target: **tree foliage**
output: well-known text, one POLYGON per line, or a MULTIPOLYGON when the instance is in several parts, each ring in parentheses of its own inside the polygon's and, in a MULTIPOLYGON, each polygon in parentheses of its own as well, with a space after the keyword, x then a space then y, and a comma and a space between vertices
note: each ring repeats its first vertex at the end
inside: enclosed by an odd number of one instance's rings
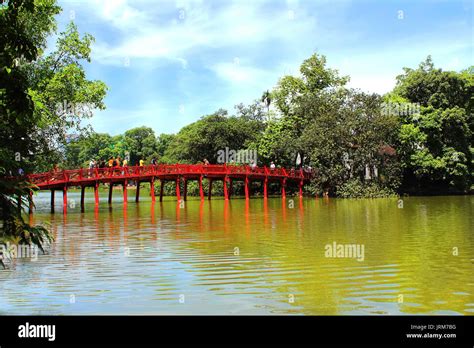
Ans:
POLYGON ((236 151, 248 148, 252 142, 256 140, 262 127, 262 123, 252 118, 244 116, 233 116, 229 117, 227 111, 223 110, 219 110, 214 114, 202 117, 201 119, 183 128, 176 134, 165 154, 169 159, 176 162, 195 163, 200 162, 205 158, 212 163, 216 162, 219 150, 223 150, 227 147, 236 151))
POLYGON ((32 64, 25 65, 25 69, 29 77, 30 90, 38 106, 35 111, 39 120, 31 135, 38 140, 37 146, 33 151, 32 162, 39 164, 47 162, 51 163, 51 157, 57 156, 63 151, 63 147, 68 140, 67 135, 72 133, 80 135, 85 133, 89 130, 82 126, 83 120, 92 116, 94 110, 106 108, 103 102, 107 88, 104 82, 88 80, 81 63, 90 61, 90 46, 94 39, 89 33, 81 37, 75 24, 70 22, 65 32, 60 33, 56 45, 56 50, 46 56, 42 56, 32 64))
POLYGON ((428 191, 434 189, 468 191, 472 185, 473 161, 473 140, 474 124, 473 120, 474 82, 474 76, 472 67, 459 73, 451 71, 444 71, 435 68, 430 56, 415 69, 404 68, 404 74, 397 77, 397 84, 392 94, 398 96, 412 103, 420 103, 420 114, 412 114, 401 118, 401 126, 399 136, 399 147, 404 170, 404 186, 410 190, 428 191))
POLYGON ((16 1, 0 2, 0 113, 1 117, 0 122, 0 241, 11 240, 16 243, 38 244, 40 248, 53 237, 48 232, 43 226, 31 226, 22 218, 22 210, 33 203, 31 197, 35 188, 23 178, 11 178, 11 175, 17 175, 20 168, 28 170, 29 165, 24 159, 39 141, 32 136, 32 131, 40 121, 36 112, 36 108, 41 107, 35 99, 31 91, 28 77, 23 68, 23 64, 33 63, 46 45, 46 37, 55 29, 54 15, 58 13, 59 9, 53 1, 42 0, 16 1))

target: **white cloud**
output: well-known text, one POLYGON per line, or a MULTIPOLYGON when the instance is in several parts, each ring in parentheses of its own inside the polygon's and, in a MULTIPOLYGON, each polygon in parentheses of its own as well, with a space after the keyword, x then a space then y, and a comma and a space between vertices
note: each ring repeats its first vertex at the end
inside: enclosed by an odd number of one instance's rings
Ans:
POLYGON ((295 37, 300 38, 306 34, 317 24, 315 18, 309 15, 299 14, 298 20, 289 21, 286 9, 265 16, 263 3, 240 2, 232 3, 226 3, 218 9, 213 8, 200 2, 182 3, 174 7, 169 7, 166 1, 162 12, 151 12, 149 3, 145 8, 133 7, 125 0, 115 1, 111 0, 101 1, 92 0, 86 3, 88 8, 94 9, 89 14, 96 17, 102 23, 106 23, 111 28, 120 32, 119 41, 112 43, 98 40, 93 49, 93 58, 103 64, 121 65, 124 57, 135 58, 162 58, 174 60, 183 59, 192 50, 196 48, 206 48, 213 49, 229 47, 233 48, 253 46, 253 50, 259 50, 258 44, 273 42, 277 44, 295 45, 295 37), (180 10, 184 10, 184 19, 180 20, 180 10))

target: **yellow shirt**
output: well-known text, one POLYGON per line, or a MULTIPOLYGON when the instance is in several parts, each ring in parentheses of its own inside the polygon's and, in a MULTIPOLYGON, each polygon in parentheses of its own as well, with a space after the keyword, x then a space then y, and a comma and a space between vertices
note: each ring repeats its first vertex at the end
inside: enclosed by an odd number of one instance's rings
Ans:
POLYGON ((122 163, 123 166, 127 166, 128 162, 125 158, 123 161, 123 165, 122 163))
POLYGON ((144 160, 140 160, 140 162, 139 160, 140 166, 144 166, 144 160))

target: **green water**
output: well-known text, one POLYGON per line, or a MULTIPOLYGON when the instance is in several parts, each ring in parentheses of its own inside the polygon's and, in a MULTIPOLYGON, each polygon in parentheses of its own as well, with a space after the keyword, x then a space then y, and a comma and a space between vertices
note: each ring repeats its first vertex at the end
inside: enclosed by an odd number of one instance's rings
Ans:
MULTIPOLYGON (((9 270, 0 271, 0 313, 5 314, 301 314, 312 315, 383 314, 474 314, 474 196, 404 198, 403 205, 395 199, 357 200, 278 198, 225 201, 217 198, 211 201, 190 200, 181 206, 172 200, 153 204, 145 199, 136 205, 131 192, 125 209, 118 193, 111 207, 102 202, 97 211, 89 197, 83 214, 77 204, 63 215, 59 194, 55 214, 49 213, 49 194, 43 192, 36 198, 37 210, 31 219, 33 223, 50 222, 56 239, 48 255, 40 255, 37 260, 17 259, 9 270), (329 257, 326 250, 334 245, 357 244, 364 254, 329 257)), ((70 193, 69 199, 79 202, 77 193, 70 193)))

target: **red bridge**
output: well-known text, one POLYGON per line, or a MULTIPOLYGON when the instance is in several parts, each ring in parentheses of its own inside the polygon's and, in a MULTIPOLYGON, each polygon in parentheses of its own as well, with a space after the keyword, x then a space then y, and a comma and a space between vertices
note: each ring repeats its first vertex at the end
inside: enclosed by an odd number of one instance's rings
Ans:
POLYGON ((223 181, 224 198, 229 200, 232 190, 232 184, 234 180, 244 181, 245 198, 249 200, 249 184, 253 181, 262 181, 264 189, 264 197, 267 197, 268 182, 273 181, 280 182, 282 198, 286 196, 285 189, 287 182, 296 182, 299 186, 299 193, 301 197, 303 185, 311 178, 312 174, 301 169, 293 169, 258 167, 227 165, 198 165, 177 164, 173 165, 156 165, 128 167, 114 167, 104 168, 67 170, 27 175, 31 182, 38 186, 40 190, 51 190, 51 207, 54 211, 54 192, 60 189, 63 193, 63 209, 67 210, 67 191, 69 187, 81 187, 81 210, 84 206, 85 187, 94 187, 95 205, 99 204, 98 188, 100 183, 107 183, 109 187, 108 203, 111 205, 113 185, 119 185, 123 186, 123 202, 127 204, 127 186, 130 181, 136 182, 136 196, 135 201, 139 202, 140 188, 140 182, 150 182, 151 200, 155 202, 155 181, 160 180, 160 201, 162 201, 164 184, 168 181, 176 182, 176 198, 181 201, 180 185, 182 181, 184 185, 183 200, 187 199, 187 182, 191 180, 199 181, 200 200, 204 200, 203 179, 207 179, 209 183, 208 199, 211 199, 212 185, 213 181, 223 181))

